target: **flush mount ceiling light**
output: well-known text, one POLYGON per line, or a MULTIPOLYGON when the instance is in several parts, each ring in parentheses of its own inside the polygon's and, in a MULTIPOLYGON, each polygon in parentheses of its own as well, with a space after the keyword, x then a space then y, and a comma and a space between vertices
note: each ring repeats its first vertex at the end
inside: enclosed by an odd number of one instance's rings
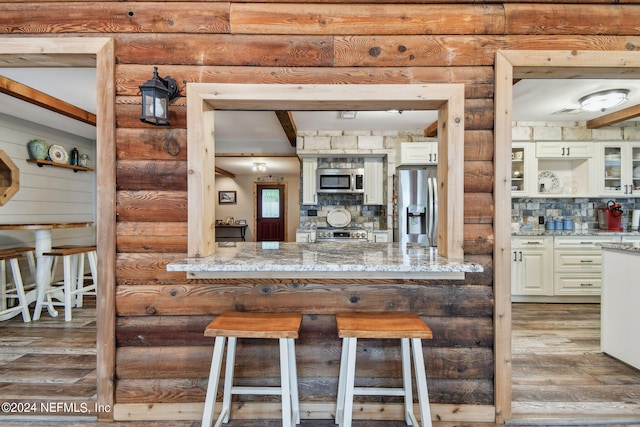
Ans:
POLYGON ((613 89, 611 90, 606 90, 593 93, 580 98, 579 101, 582 110, 587 111, 600 111, 604 112, 606 110, 620 105, 628 101, 628 95, 630 91, 627 89, 613 89))
POLYGON ((252 170, 255 172, 265 172, 267 168, 266 167, 266 163, 258 162, 254 162, 252 166, 252 170))
POLYGON ((357 111, 341 111, 339 115, 340 119, 355 119, 357 115, 357 111))

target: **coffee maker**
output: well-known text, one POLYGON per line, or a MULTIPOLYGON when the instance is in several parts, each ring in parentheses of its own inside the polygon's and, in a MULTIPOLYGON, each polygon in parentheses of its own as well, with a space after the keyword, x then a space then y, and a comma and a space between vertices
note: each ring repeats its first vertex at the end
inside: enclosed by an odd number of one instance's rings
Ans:
POLYGON ((622 217, 623 211, 620 204, 611 200, 607 202, 607 207, 601 208, 598 209, 599 221, 599 227, 601 230, 612 231, 623 231, 622 224, 622 217))

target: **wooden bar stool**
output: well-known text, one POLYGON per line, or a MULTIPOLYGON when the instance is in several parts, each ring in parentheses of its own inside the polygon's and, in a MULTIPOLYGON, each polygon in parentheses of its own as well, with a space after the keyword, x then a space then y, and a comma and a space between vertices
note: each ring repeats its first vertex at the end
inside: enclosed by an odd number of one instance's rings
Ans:
POLYGON ((432 426, 421 339, 429 339, 433 337, 431 329, 415 314, 405 313, 340 313, 336 315, 338 335, 343 341, 335 422, 342 427, 350 427, 352 422, 353 402, 353 395, 394 396, 403 396, 405 409, 405 422, 409 425, 418 426, 413 407, 411 368, 411 350, 413 350, 413 364, 416 380, 422 427, 428 427, 432 426), (401 339, 401 350, 403 387, 388 388, 378 387, 354 387, 357 338, 401 339))
POLYGON ((54 261, 52 265, 52 278, 55 271, 58 259, 62 257, 63 263, 63 283, 53 282, 50 287, 46 292, 48 301, 44 304, 59 305, 63 305, 65 309, 65 321, 72 321, 72 307, 83 307, 83 295, 96 295, 97 287, 97 257, 96 246, 83 246, 69 245, 55 247, 49 252, 42 255, 54 257, 54 261), (89 262, 92 283, 85 285, 84 263, 85 255, 89 262), (51 299, 53 295, 62 291, 64 295, 64 302, 61 304, 54 303, 51 299))
POLYGON ((280 394, 282 401, 282 415, 283 427, 289 427, 300 423, 297 377, 294 343, 294 339, 298 338, 302 315, 297 313, 225 312, 216 317, 205 329, 204 336, 216 337, 213 352, 202 422, 202 427, 211 427, 213 419, 215 403, 225 344, 228 339, 225 371, 222 410, 216 422, 216 427, 229 421, 231 400, 232 394, 259 395, 271 395, 280 394), (270 338, 279 340, 281 385, 278 387, 271 386, 259 387, 233 386, 233 381, 236 346, 237 338, 270 338))
POLYGON ((17 314, 22 313, 23 322, 31 322, 31 317, 28 308, 28 304, 24 290, 22 276, 19 263, 22 253, 11 253, 10 250, 0 252, 0 297, 2 301, 0 308, 0 321, 6 320, 16 316, 17 314), (8 289, 6 279, 6 261, 8 261, 12 271, 13 281, 13 289, 8 289), (7 299, 17 300, 16 304, 12 306, 7 305, 7 299))

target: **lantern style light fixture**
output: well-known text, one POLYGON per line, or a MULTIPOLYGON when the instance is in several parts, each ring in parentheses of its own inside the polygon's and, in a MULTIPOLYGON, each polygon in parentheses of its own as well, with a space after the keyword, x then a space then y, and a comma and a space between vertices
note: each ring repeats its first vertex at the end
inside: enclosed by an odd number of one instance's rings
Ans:
POLYGON ((154 74, 152 79, 139 86, 142 94, 142 113, 140 120, 145 123, 153 124, 157 126, 169 126, 170 124, 168 119, 169 115, 168 107, 171 100, 177 96, 178 92, 178 86, 175 80, 168 76, 162 79, 158 75, 158 67, 154 67, 154 74))
POLYGON ((593 93, 580 98, 579 101, 582 110, 587 111, 599 111, 603 112, 608 109, 618 106, 628 101, 628 95, 630 91, 627 89, 613 89, 611 90, 606 90, 593 93))

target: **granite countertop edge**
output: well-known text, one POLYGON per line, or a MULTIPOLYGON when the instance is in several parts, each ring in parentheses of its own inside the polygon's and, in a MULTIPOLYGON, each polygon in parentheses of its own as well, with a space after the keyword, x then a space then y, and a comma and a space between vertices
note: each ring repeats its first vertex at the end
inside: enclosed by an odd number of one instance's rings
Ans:
POLYGON ((629 243, 604 243, 600 246, 604 249, 608 249, 621 251, 626 252, 636 253, 640 254, 640 247, 634 245, 629 243))
POLYGON ((263 247, 261 243, 249 242, 240 242, 233 245, 218 246, 214 255, 201 258, 187 258, 167 264, 167 271, 196 273, 209 272, 235 272, 239 273, 262 272, 302 272, 403 273, 468 273, 483 272, 484 268, 481 264, 467 260, 445 258, 438 255, 433 248, 417 244, 402 245, 398 243, 301 243, 287 242, 263 247))
POLYGON ((522 230, 518 232, 512 232, 512 236, 640 236, 640 231, 606 231, 592 230, 584 232, 582 231, 558 231, 536 230, 522 230))

